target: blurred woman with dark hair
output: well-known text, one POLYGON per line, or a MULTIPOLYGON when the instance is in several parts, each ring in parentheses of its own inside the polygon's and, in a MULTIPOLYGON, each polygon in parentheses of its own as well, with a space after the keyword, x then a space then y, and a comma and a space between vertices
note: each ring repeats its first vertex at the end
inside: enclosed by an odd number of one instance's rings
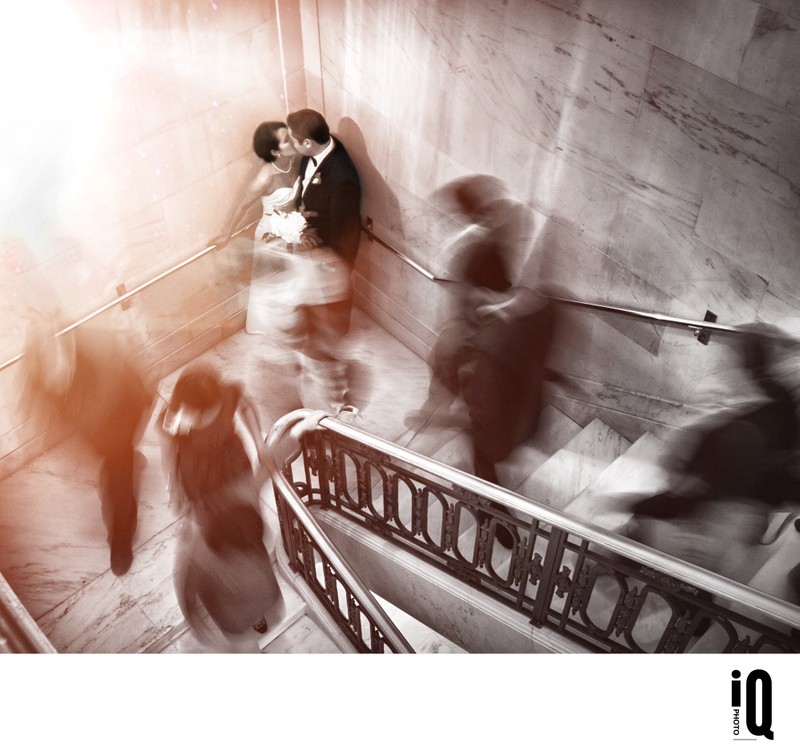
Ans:
MULTIPOLYGON (((265 527, 260 508, 260 490, 268 475, 264 438, 255 407, 245 396, 240 386, 226 382, 208 365, 193 365, 183 371, 175 386, 169 403, 158 419, 163 438, 162 457, 174 506, 184 515, 179 539, 174 578, 179 605, 191 629, 201 641, 213 648, 236 651, 259 651, 256 632, 265 633, 283 619, 285 606, 264 540, 265 527)), ((285 451, 295 451, 304 432, 315 429, 325 412, 315 410, 291 427, 285 451)), ((275 460, 281 465, 289 457, 282 455, 275 460)))
POLYGON ((263 439, 256 412, 238 385, 225 383, 210 367, 196 366, 185 369, 175 386, 168 406, 162 413, 160 423, 165 437, 163 458, 174 505, 184 514, 174 577, 179 604, 188 624, 199 639, 212 647, 237 651, 258 650, 257 634, 280 622, 285 607, 264 540, 265 526, 260 512, 259 491, 265 474, 262 461, 263 439))

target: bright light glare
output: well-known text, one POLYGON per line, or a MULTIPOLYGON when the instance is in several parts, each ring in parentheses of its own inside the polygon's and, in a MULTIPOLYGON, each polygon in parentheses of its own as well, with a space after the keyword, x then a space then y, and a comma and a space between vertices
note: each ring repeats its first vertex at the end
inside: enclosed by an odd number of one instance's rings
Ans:
POLYGON ((4 96, 3 116, 0 120, 0 210, 24 207, 36 192, 53 183, 54 174, 63 174, 76 165, 97 132, 105 105, 109 82, 116 69, 115 53, 100 35, 87 33, 81 26, 66 0, 49 0, 49 2, 3 4, 0 8, 0 79, 4 96))

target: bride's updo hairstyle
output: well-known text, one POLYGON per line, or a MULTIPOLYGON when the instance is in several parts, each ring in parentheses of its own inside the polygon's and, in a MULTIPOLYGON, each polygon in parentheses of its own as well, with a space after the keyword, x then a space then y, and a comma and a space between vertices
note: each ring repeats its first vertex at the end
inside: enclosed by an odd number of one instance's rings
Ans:
POLYGON ((279 150, 280 144, 280 140, 277 134, 280 129, 287 127, 286 123, 277 121, 268 121, 262 123, 256 128, 253 138, 253 147, 255 154, 264 161, 268 163, 275 161, 276 157, 273 153, 274 150, 279 150))

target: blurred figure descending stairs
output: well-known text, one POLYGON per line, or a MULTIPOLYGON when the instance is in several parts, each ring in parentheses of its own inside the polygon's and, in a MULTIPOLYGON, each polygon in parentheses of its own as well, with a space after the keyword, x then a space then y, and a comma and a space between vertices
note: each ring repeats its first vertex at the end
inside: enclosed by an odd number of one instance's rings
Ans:
MULTIPOLYGON (((597 418, 582 427, 550 403, 544 408, 537 436, 515 450, 511 457, 497 468, 501 483, 507 489, 610 532, 623 534, 635 501, 670 489, 670 478, 664 464, 671 451, 667 443, 647 432, 631 442, 597 418)), ((449 598, 456 585, 442 581, 408 556, 397 553, 369 532, 355 531, 333 513, 323 510, 316 513, 336 545, 346 552, 355 568, 373 573, 378 591, 470 652, 580 652, 585 649, 567 641, 549 639, 544 630, 532 630, 529 620, 465 590, 456 598, 449 598), (436 581, 427 593, 419 583, 403 588, 404 568, 416 570, 423 580, 436 581), (483 600, 482 609, 475 606, 483 600)), ((774 512, 764 540, 772 543, 753 546, 743 542, 730 529, 683 529, 676 525, 665 533, 671 540, 666 552, 733 580, 792 603, 796 602, 785 575, 797 562, 797 530, 789 523, 798 511, 785 509, 774 512)), ((458 422, 458 403, 451 413, 436 409, 420 427, 401 436, 396 443, 453 467, 471 472, 471 444, 458 422)), ((587 613, 600 624, 608 620, 617 596, 609 593, 606 598, 598 590, 587 613)), ((510 578, 511 552, 495 543, 489 555, 491 569, 500 578, 510 578)), ((459 530, 457 546, 467 558, 478 549, 477 538, 481 533, 474 521, 459 530)), ((651 604, 653 626, 649 637, 646 626, 637 626, 639 644, 655 643, 664 621, 664 614, 651 604)), ((412 498, 397 497, 398 517, 409 529, 413 526, 412 498)), ((720 636, 713 634, 695 645, 697 651, 722 652, 720 636)), ((381 497, 381 478, 373 477, 372 496, 381 497)), ((351 483, 353 497, 358 497, 358 487, 351 483)))

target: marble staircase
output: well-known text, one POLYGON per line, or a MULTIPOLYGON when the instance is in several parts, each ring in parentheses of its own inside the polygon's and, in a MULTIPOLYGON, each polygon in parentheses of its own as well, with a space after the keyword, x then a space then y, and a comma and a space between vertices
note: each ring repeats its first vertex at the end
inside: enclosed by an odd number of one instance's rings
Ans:
MULTIPOLYGON (((160 450, 151 425, 140 448, 143 460, 140 522, 131 572, 120 578, 108 570, 108 550, 96 498, 96 462, 63 443, 0 483, 3 512, 0 569, 19 599, 60 653, 200 652, 182 622, 171 581, 178 521, 170 509, 160 466, 160 450)), ((543 411, 540 432, 497 467, 501 485, 608 530, 619 531, 627 520, 632 499, 661 490, 667 482, 661 463, 668 447, 647 432, 631 442, 597 419, 581 425, 551 403, 543 411)), ((442 572, 433 580, 429 565, 361 527, 326 512, 324 524, 361 576, 374 575, 369 589, 389 602, 400 618, 428 630, 417 642, 423 650, 483 652, 576 652, 582 649, 561 640, 545 641, 519 613, 475 596, 475 589, 442 572)), ((358 311, 354 318, 353 359, 362 364, 358 426, 375 435, 470 472, 472 467, 470 444, 456 420, 462 406, 440 407, 420 429, 404 430, 404 415, 425 401, 429 375, 426 363, 358 311)), ((265 425, 300 405, 294 374, 265 351, 261 340, 240 331, 198 359, 214 364, 233 380, 239 381, 261 410, 265 425)), ((287 620, 273 628, 262 643, 263 652, 326 652, 344 649, 327 633, 317 639, 320 618, 296 603, 287 607, 287 620)), ((796 563, 797 532, 791 523, 773 544, 759 548, 748 560, 750 584, 787 600, 785 571, 796 563)), ((463 529, 459 545, 468 551, 474 544, 475 527, 463 529)), ((168 395, 178 372, 163 379, 158 392, 168 395)), ((507 565, 508 555, 497 552, 496 571, 507 565)), ((287 593, 292 590, 291 574, 283 573, 287 593)), ((274 515, 267 526, 277 532, 274 515)))
MULTIPOLYGON (((631 516, 631 508, 635 501, 670 487, 665 462, 671 448, 661 439, 646 432, 632 443, 597 418, 582 427, 555 407, 548 404, 543 413, 541 429, 533 439, 517 449, 511 459, 497 468, 501 483, 510 490, 612 532, 621 533, 631 516)), ((583 649, 570 642, 532 629, 526 619, 518 620, 490 598, 461 584, 405 551, 369 532, 337 518, 331 511, 319 514, 325 530, 350 557, 356 570, 368 572, 368 586, 470 652, 579 652, 583 649)), ((747 563, 721 574, 790 601, 785 574, 797 561, 797 531, 788 523, 771 545, 758 546, 745 557, 747 563)), ((471 471, 470 445, 462 429, 449 422, 452 411, 432 415, 405 443, 409 448, 460 469, 471 471)), ((654 644, 668 614, 660 605, 652 607, 650 619, 638 627, 640 644, 647 645, 649 631, 654 644)), ((469 523, 460 529, 457 546, 468 560, 476 540, 476 521, 468 514, 469 523)), ((506 576, 512 552, 494 545, 490 566, 499 577, 506 576)), ((613 604, 610 592, 607 605, 600 593, 594 600, 593 617, 602 623, 613 604)), ((400 520, 411 521, 410 501, 398 499, 400 520)), ((709 650, 707 640, 695 649, 709 650)), ((786 511, 775 524, 792 514, 786 511)))

